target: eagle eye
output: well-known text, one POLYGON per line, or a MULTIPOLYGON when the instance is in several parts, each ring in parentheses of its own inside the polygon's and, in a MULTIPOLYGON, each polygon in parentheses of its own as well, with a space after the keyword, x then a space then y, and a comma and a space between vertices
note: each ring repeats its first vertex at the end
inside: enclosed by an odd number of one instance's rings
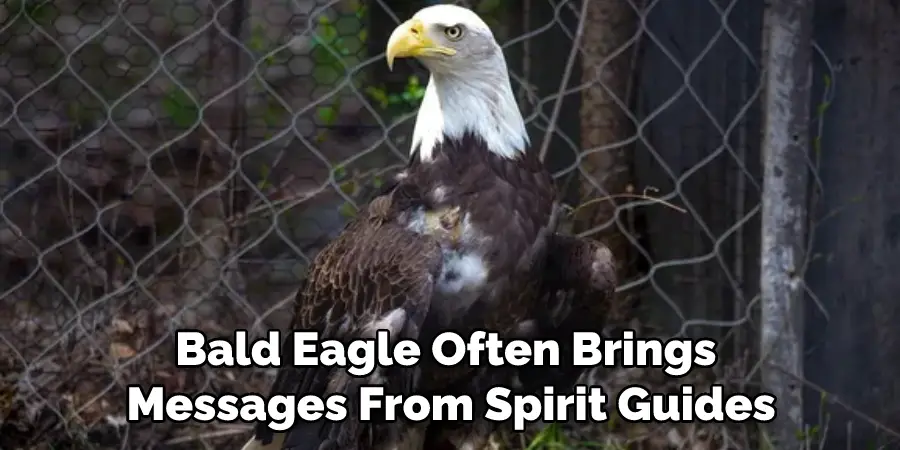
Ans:
POLYGON ((458 25, 450 26, 444 29, 444 33, 449 40, 455 41, 459 40, 463 35, 463 30, 462 26, 458 25))

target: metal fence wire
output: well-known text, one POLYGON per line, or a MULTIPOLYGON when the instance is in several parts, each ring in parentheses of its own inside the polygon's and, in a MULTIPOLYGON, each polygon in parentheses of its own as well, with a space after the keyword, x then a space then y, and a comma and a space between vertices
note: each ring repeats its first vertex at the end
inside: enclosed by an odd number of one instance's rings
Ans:
MULTIPOLYGON (((266 392, 275 374, 263 369, 187 369, 174 367, 172 332, 185 327, 222 337, 243 328, 255 335, 286 327, 292 294, 311 259, 355 212, 355 205, 405 160, 413 116, 428 76, 414 62, 386 70, 382 52, 390 29, 425 3, 352 0, 9 0, 0 5, 0 283, 0 448, 168 448, 236 445, 248 437, 249 424, 125 422, 125 386, 159 384, 171 392, 266 392)), ((608 241, 621 266, 620 323, 666 335, 710 336, 719 340, 722 363, 714 370, 679 380, 666 379, 659 369, 631 369, 603 375, 613 390, 634 382, 658 386, 726 381, 744 390, 756 390, 760 243, 763 3, 755 0, 524 0, 517 2, 485 0, 468 3, 491 25, 506 51, 514 86, 533 136, 534 150, 543 152, 574 210, 564 225, 568 231, 608 241)), ((569 430, 608 443, 642 439, 655 449, 700 440, 719 443, 715 448, 749 448, 753 431, 721 425, 679 424, 656 429, 647 424, 600 425, 569 430)), ((811 94, 826 103, 832 91, 827 87, 811 94)), ((831 65, 823 53, 814 54, 819 64, 831 65)))

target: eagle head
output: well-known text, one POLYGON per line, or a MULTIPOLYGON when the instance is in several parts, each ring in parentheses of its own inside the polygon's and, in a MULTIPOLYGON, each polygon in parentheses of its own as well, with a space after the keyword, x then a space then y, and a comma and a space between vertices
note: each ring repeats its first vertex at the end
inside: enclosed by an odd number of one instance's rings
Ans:
POLYGON ((503 54, 489 27, 479 16, 469 9, 453 5, 437 5, 422 9, 410 19, 396 28, 389 39, 386 52, 388 66, 392 69, 395 58, 415 57, 433 73, 460 74, 467 70, 477 70, 485 64, 496 64, 497 54, 503 54))
POLYGON ((506 158, 513 158, 523 153, 530 142, 521 113, 513 93, 504 55, 490 28, 475 12, 463 7, 452 5, 436 5, 422 9, 392 32, 386 48, 386 60, 391 69, 397 58, 417 58, 431 73, 419 110, 413 135, 411 151, 418 148, 421 160, 430 160, 435 147, 446 139, 460 139, 467 133, 481 138, 489 151, 506 158))

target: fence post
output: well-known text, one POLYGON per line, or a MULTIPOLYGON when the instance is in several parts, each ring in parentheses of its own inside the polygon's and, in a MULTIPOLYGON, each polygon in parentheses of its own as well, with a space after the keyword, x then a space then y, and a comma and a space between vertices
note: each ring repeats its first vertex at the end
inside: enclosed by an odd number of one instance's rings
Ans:
POLYGON ((803 431, 803 330, 802 326, 804 290, 801 272, 805 258, 807 203, 809 130, 811 75, 813 0, 770 0, 765 10, 764 55, 765 80, 763 154, 764 175, 762 200, 761 299, 760 353, 763 358, 762 375, 763 390, 777 397, 778 417, 770 424, 766 434, 774 449, 796 448, 797 434, 803 431))

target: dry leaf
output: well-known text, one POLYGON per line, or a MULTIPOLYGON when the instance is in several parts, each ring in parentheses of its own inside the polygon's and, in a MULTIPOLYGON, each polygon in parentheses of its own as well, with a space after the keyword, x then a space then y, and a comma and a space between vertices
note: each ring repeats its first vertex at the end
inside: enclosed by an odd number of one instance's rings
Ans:
POLYGON ((114 342, 110 344, 110 353, 114 358, 119 359, 124 359, 132 357, 136 355, 136 351, 128 345, 123 343, 114 342))
POLYGON ((134 329, 130 323, 122 319, 117 318, 112 320, 112 328, 114 332, 126 334, 132 334, 134 331, 134 329))

